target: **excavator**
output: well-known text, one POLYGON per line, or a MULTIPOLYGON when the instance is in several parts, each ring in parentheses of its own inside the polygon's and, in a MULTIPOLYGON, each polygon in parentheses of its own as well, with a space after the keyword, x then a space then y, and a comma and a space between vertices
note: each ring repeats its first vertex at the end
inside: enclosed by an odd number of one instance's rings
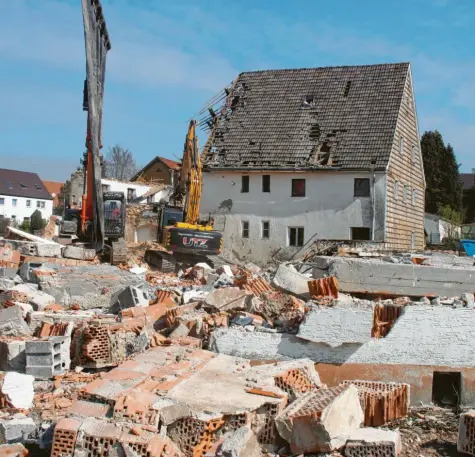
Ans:
POLYGON ((63 227, 69 227, 69 232, 75 231, 80 241, 85 241, 93 246, 96 251, 108 254, 111 263, 116 265, 126 261, 126 246, 124 237, 126 212, 125 197, 122 192, 103 192, 101 181, 102 174, 101 139, 102 114, 106 61, 106 55, 111 46, 100 0, 82 0, 82 6, 86 54, 86 80, 84 86, 83 110, 87 112, 87 127, 86 146, 87 150, 82 161, 84 168, 84 193, 82 197, 82 207, 78 209, 66 209, 63 227))
POLYGON ((212 217, 204 221, 199 220, 203 180, 202 179, 202 166, 196 132, 196 121, 191 119, 186 137, 181 165, 170 199, 170 204, 162 203, 157 207, 158 217, 158 240, 169 252, 165 252, 157 250, 147 250, 145 254, 145 260, 163 271, 175 271, 177 267, 182 268, 204 261, 209 264, 213 264, 211 256, 219 254, 222 248, 222 234, 214 230, 212 217))

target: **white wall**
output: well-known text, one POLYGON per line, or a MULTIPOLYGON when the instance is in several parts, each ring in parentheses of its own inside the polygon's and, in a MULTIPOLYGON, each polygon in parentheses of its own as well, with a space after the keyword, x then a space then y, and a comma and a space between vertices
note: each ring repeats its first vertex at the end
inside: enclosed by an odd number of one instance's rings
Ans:
POLYGON ((444 238, 449 237, 461 237, 461 227, 454 224, 450 222, 440 218, 440 216, 428 213, 426 213, 424 219, 424 228, 428 236, 428 242, 431 244, 440 244, 444 238))
POLYGON ((6 218, 11 218, 16 215, 15 219, 18 224, 21 224, 25 218, 29 218, 33 212, 37 209, 41 212, 43 219, 49 220, 49 219, 53 212, 53 200, 46 200, 30 198, 0 195, 0 199, 4 198, 4 204, 0 206, 0 214, 6 218), (44 208, 37 208, 37 202, 44 202, 44 208), (13 200, 16 199, 16 206, 13 206, 13 200), (30 206, 27 206, 27 201, 30 201, 30 206))
POLYGON ((102 178, 101 182, 103 186, 105 185, 109 186, 108 191, 117 192, 123 192, 127 199, 127 195, 128 189, 134 189, 135 191, 136 197, 140 197, 150 190, 150 186, 136 183, 123 182, 102 178))
MULTIPOLYGON (((350 227, 372 227, 372 206, 370 197, 354 197, 354 178, 368 178, 372 181, 371 173, 320 172, 287 172, 271 173, 270 193, 262 193, 262 174, 250 174, 250 186, 249 193, 241 193, 241 173, 229 172, 204 172, 203 194, 201 204, 201 218, 207 218, 212 213, 215 219, 215 229, 224 233, 224 254, 233 254, 241 260, 250 260, 262 264, 268 262, 279 248, 278 258, 287 258, 301 248, 288 247, 288 227, 304 227, 305 243, 315 234, 315 239, 331 239, 346 240, 351 239, 350 227), (306 197, 291 197, 291 180, 301 178, 306 179, 306 197), (270 221, 270 239, 262 239, 261 231, 263 221, 270 221), (242 221, 249 221, 250 229, 250 239, 242 239, 242 221)), ((379 172, 376 176, 375 193, 376 223, 375 228, 375 241, 384 241, 386 175, 379 172)))

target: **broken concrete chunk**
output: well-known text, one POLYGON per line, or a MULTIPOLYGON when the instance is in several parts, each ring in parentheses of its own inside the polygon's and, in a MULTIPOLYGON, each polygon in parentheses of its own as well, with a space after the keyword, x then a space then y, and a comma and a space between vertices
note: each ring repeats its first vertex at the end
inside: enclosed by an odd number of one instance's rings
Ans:
POLYGON ((3 457, 25 457, 28 455, 28 451, 23 445, 19 443, 14 443, 16 444, 10 444, 0 445, 0 455, 3 457))
POLYGON ((37 427, 33 419, 29 417, 22 418, 5 420, 0 420, 0 442, 9 444, 14 443, 24 443, 30 438, 35 436, 37 427))
POLYGON ((280 264, 272 281, 272 284, 277 287, 292 294, 306 298, 310 298, 308 286, 309 277, 305 276, 300 273, 291 265, 280 264))
POLYGON ((398 431, 384 430, 372 428, 362 428, 352 432, 347 441, 344 451, 344 455, 347 457, 359 457, 363 455, 380 455, 386 457, 397 457, 402 449, 400 433, 398 431))
POLYGON ((4 339, 0 341, 0 370, 5 371, 15 371, 21 373, 25 372, 26 357, 25 352, 25 341, 16 339, 4 339))
POLYGON ((29 303, 32 305, 35 311, 42 311, 47 305, 55 303, 55 298, 47 293, 37 290, 38 286, 35 284, 17 284, 12 290, 22 293, 27 295, 29 303))
POLYGON ((466 454, 475 455, 475 409, 467 412, 460 415, 459 428, 459 432, 457 446, 457 450, 466 454))
POLYGON ((25 321, 23 317, 22 310, 19 306, 14 305, 4 309, 0 309, 0 336, 27 336, 31 335, 30 329, 25 321))
POLYGON ((224 273, 221 273, 217 280, 213 283, 214 287, 234 286, 234 279, 224 273))
POLYGON ((228 265, 222 265, 217 271, 218 273, 222 274, 222 273, 231 278, 235 277, 230 266, 228 265))
POLYGON ((182 323, 179 323, 177 327, 170 333, 169 337, 172 339, 184 337, 188 335, 190 331, 187 326, 182 323))
POLYGON ((93 260, 96 255, 96 251, 93 249, 89 249, 81 245, 69 245, 64 248, 63 253, 63 257, 72 259, 81 260, 93 260))
POLYGON ((241 427, 226 436, 218 451, 219 455, 223 457, 261 457, 262 455, 261 447, 254 432, 249 427, 241 427))
POLYGON ((363 344, 371 340, 371 334, 373 323, 373 307, 370 305, 365 308, 353 308, 347 307, 343 308, 322 306, 314 307, 308 312, 299 328, 298 337, 310 341, 318 343, 324 343, 332 347, 337 347, 347 343, 358 344, 363 344))
POLYGON ((461 296, 461 300, 464 302, 468 309, 469 308, 473 308, 475 304, 474 295, 473 293, 463 293, 461 296))
POLYGON ((122 310, 129 308, 138 307, 145 307, 149 306, 149 300, 145 292, 141 289, 133 286, 129 286, 122 291, 119 295, 116 304, 111 308, 110 312, 117 313, 122 310))
POLYGON ((247 309, 249 301, 251 300, 252 294, 234 287, 230 287, 228 288, 216 289, 207 296, 205 300, 205 305, 223 311, 239 308, 247 309))
POLYGON ((34 392, 33 385, 34 377, 26 374, 22 374, 15 372, 9 372, 5 375, 1 389, 2 393, 7 396, 9 401, 14 408, 25 409, 30 409, 33 404, 34 392))
POLYGON ((353 386, 341 386, 329 389, 322 389, 308 392, 298 399, 284 410, 281 415, 276 418, 276 424, 278 432, 289 444, 293 453, 328 452, 339 449, 345 444, 347 438, 363 423, 364 415, 360 403, 357 389, 353 386))

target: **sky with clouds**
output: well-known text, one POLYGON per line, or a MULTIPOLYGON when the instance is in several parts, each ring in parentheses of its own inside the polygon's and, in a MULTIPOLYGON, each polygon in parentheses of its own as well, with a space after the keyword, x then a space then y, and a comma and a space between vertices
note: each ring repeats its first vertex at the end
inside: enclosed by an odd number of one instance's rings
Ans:
MULTIPOLYGON (((392 1, 370 0, 271 0, 188 0, 101 0, 112 44, 107 60, 103 134, 104 150, 117 143, 132 150, 139 164, 146 164, 156 155, 172 158, 180 158, 189 119, 213 96, 243 71, 276 68, 289 68, 411 61, 420 131, 438 129, 454 147, 463 172, 475 168, 475 0, 404 0, 392 1)), ((64 180, 78 165, 84 146, 86 115, 82 110, 82 92, 85 73, 84 38, 80 0, 0 0, 0 167, 38 172, 43 179, 64 180)))

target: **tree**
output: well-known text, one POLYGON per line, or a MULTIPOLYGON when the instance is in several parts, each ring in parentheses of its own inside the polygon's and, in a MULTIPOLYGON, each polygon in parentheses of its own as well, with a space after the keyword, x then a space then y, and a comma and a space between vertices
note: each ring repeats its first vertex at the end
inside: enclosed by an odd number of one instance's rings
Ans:
POLYGON ((35 210, 32 214, 30 218, 30 227, 32 234, 36 231, 42 230, 46 225, 46 221, 42 218, 42 214, 39 210, 35 210))
MULTIPOLYGON (((426 131, 421 138, 421 148, 423 159, 426 182, 426 212, 440 215, 445 206, 461 215, 462 211, 463 186, 459 174, 459 165, 456 160, 455 152, 450 144, 445 146, 442 135, 436 130, 434 131, 426 131)), ((445 212, 447 215, 447 208, 445 212)))
POLYGON ((59 215, 60 216, 63 214, 65 206, 65 202, 69 202, 70 193, 71 187, 71 181, 67 180, 63 186, 62 186, 58 195, 58 205, 55 209, 54 211, 55 215, 59 215))
POLYGON ((110 148, 104 161, 103 173, 103 177, 116 179, 122 181, 127 181, 136 173, 137 169, 136 162, 132 152, 128 148, 123 148, 118 145, 116 145, 110 148))

